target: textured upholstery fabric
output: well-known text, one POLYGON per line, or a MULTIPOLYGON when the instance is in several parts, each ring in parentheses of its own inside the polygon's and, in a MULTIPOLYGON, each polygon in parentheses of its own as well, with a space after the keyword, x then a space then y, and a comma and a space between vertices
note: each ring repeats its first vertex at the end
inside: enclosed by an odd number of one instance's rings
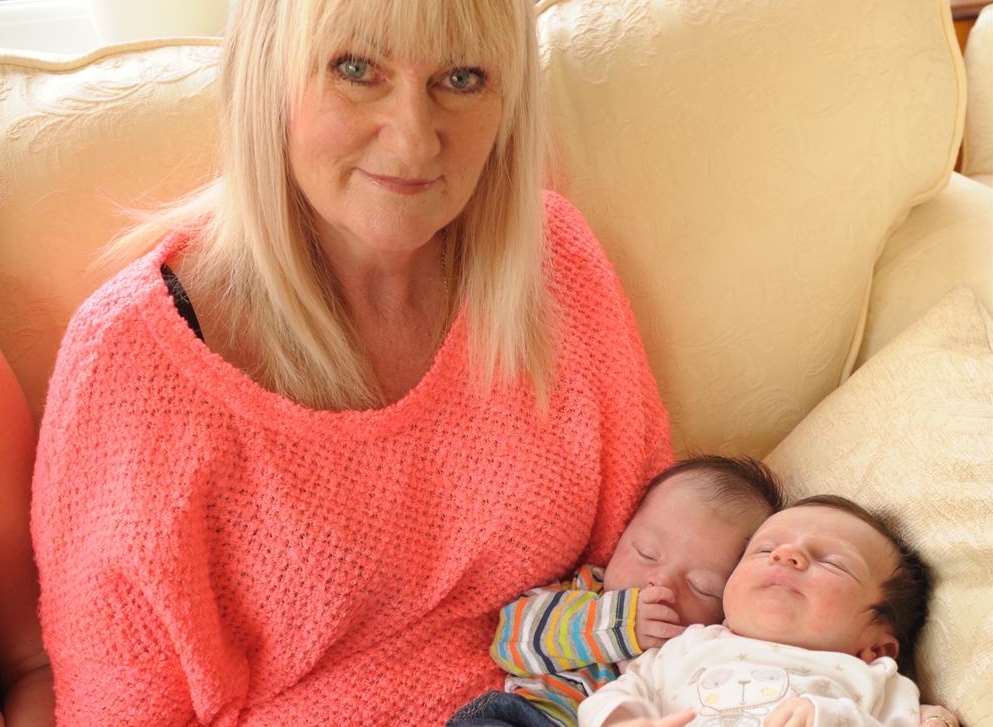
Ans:
POLYGON ((973 290, 987 309, 993 311, 993 191, 972 179, 953 173, 949 186, 933 199, 915 208, 906 221, 889 240, 876 265, 864 338, 858 358, 859 365, 869 359, 887 343, 918 318, 953 288, 965 284, 973 290))
POLYGON ((993 320, 968 289, 957 289, 872 359, 806 417, 767 459, 794 497, 829 492, 850 496, 865 507, 887 509, 904 526, 903 534, 933 568, 936 585, 931 604, 931 619, 926 627, 917 659, 923 696, 955 708, 969 727, 993 727, 993 609, 993 528, 993 324, 993 320))
POLYGON ((962 165, 963 173, 973 177, 980 177, 983 182, 993 187, 993 116, 993 6, 987 6, 980 14, 970 33, 966 48, 966 65, 968 84, 968 95, 962 165))
POLYGON ((811 3, 807 0, 627 0, 561 0, 543 3, 539 29, 556 148, 553 184, 585 212, 626 282, 665 401, 672 409, 676 448, 765 453, 841 380, 852 351, 856 350, 874 262, 888 234, 912 206, 941 190, 953 166, 960 137, 965 96, 962 69, 946 0, 811 3))
POLYGON ((216 65, 220 54, 215 40, 202 43, 145 43, 111 47, 76 61, 58 63, 0 55, 0 345, 17 375, 37 419, 57 347, 71 313, 108 273, 87 272, 97 250, 132 220, 132 213, 177 197, 206 181, 215 165, 216 65))

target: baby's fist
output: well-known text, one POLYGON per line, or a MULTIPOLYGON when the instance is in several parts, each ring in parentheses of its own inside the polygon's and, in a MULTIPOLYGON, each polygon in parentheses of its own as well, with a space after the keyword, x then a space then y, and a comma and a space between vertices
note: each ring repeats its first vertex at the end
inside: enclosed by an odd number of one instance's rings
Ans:
POLYGON ((637 603, 635 631, 638 644, 642 651, 662 645, 667 640, 685 631, 685 626, 681 625, 679 616, 670 605, 676 599, 672 590, 663 586, 650 585, 640 590, 637 603))
POLYGON ((763 727, 813 727, 814 717, 814 705, 810 700, 800 697, 792 697, 780 703, 763 722, 763 727))

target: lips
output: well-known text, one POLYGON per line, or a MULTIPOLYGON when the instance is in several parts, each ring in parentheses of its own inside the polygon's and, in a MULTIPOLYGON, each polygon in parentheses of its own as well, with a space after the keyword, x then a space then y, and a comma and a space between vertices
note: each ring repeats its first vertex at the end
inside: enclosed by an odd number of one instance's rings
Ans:
POLYGON ((800 593, 796 583, 796 579, 790 574, 782 570, 775 569, 767 572, 760 581, 761 588, 767 588, 778 587, 796 593, 800 593))
POLYGON ((369 178, 373 183, 383 188, 398 194, 411 195, 418 194, 432 187, 441 177, 425 178, 393 177, 393 176, 372 174, 363 170, 363 174, 369 178))

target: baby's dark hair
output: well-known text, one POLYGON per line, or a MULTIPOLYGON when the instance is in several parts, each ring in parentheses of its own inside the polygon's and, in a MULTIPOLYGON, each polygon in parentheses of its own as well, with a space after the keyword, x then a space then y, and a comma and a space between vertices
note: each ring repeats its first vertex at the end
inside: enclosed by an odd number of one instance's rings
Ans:
POLYGON ((692 471, 708 473, 711 477, 701 490, 710 502, 724 506, 738 507, 743 511, 756 505, 768 509, 770 515, 783 507, 784 499, 781 486, 775 474, 763 463, 749 457, 727 457, 716 455, 699 455, 684 459, 672 465, 654 477, 645 492, 645 497, 656 487, 678 474, 692 471))
POLYGON ((914 650, 921 630, 927 618, 932 579, 928 568, 918 553, 904 541, 891 517, 881 512, 870 512, 849 499, 835 495, 817 495, 801 499, 788 507, 818 506, 832 508, 851 514, 871 526, 891 543, 897 552, 898 562, 893 572, 882 584, 883 596, 881 601, 873 606, 877 618, 889 624, 899 644, 899 651, 897 661, 899 670, 910 678, 915 677, 914 660, 914 650))

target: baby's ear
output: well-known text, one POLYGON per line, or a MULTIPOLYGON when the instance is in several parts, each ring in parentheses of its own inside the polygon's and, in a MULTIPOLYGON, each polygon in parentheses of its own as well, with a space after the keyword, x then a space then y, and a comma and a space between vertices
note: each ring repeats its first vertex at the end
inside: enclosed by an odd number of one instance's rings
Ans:
POLYGON ((892 633, 888 626, 885 628, 880 628, 874 636, 873 642, 865 646, 858 652, 857 656, 867 663, 872 663, 875 659, 886 656, 896 659, 899 653, 899 641, 892 633))

